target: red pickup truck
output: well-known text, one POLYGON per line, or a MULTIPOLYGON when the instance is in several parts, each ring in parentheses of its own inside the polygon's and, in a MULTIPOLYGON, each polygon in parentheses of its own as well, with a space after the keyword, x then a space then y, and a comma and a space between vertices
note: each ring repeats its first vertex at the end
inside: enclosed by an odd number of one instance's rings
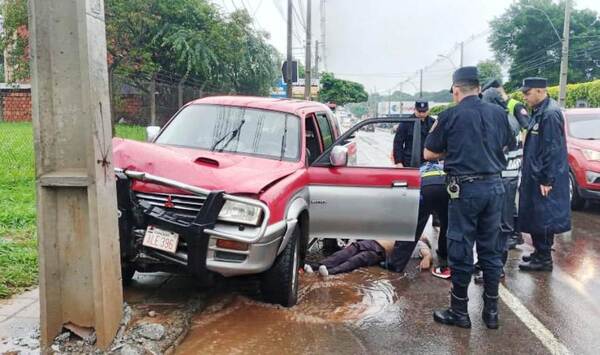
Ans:
POLYGON ((408 119, 396 118, 372 119, 362 121, 342 135, 330 109, 323 104, 306 101, 250 97, 212 97, 193 101, 185 106, 146 143, 114 138, 113 145, 117 182, 121 251, 124 283, 132 279, 134 272, 162 271, 191 273, 203 281, 216 281, 220 276, 259 275, 262 295, 266 301, 292 307, 297 301, 298 269, 302 266, 310 238, 340 238, 413 240, 416 227, 420 182, 418 168, 396 168, 389 159, 393 143, 393 132, 378 127, 382 123, 397 124, 408 119))

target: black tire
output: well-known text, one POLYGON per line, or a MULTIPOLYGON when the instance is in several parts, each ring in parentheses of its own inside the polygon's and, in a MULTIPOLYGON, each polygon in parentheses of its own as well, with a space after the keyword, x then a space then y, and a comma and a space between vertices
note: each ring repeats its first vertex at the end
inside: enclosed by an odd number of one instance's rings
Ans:
POLYGON ((130 285, 135 274, 135 269, 133 265, 124 261, 122 261, 121 269, 122 279, 122 283, 125 287, 126 286, 130 285))
POLYGON ((585 205, 585 201, 579 194, 578 190, 578 186, 574 176, 572 173, 569 173, 570 186, 571 208, 573 210, 578 210, 582 209, 585 205))
POLYGON ((260 284, 261 292, 264 300, 269 303, 279 304, 285 307, 292 307, 297 303, 298 285, 298 270, 300 263, 299 240, 301 236, 300 230, 297 226, 294 230, 291 238, 282 252, 276 259, 273 265, 262 276, 260 284))

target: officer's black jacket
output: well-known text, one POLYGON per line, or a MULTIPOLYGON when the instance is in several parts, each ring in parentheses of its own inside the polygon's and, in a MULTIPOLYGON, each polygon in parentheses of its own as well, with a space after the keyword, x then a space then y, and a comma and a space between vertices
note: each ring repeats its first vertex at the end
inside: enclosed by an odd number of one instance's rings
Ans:
MULTIPOLYGON (((395 134, 394 141, 393 155, 395 164, 401 163, 405 166, 410 166, 411 160, 413 140, 414 124, 413 122, 401 122, 398 127, 395 134)), ((423 152, 426 138, 435 121, 432 117, 428 116, 421 122, 421 148, 420 146, 421 157, 420 161, 424 162, 423 152)), ((410 117, 419 120, 414 114, 410 117)))
POLYGON ((530 122, 525 142, 519 205, 519 219, 528 222, 521 225, 522 231, 527 233, 547 235, 565 232, 571 229, 569 178, 569 169, 567 157, 567 150, 563 116, 560 107, 554 100, 548 98, 534 109, 530 122), (552 189, 547 197, 541 196, 540 185, 550 185, 552 189))
POLYGON ((465 98, 457 105, 446 110, 441 113, 436 124, 426 139, 425 147, 429 150, 436 153, 446 153, 444 169, 448 175, 458 176, 498 174, 505 169, 507 164, 504 152, 505 147, 513 149, 517 145, 508 121, 506 111, 498 106, 482 102, 477 96, 473 95, 465 98))

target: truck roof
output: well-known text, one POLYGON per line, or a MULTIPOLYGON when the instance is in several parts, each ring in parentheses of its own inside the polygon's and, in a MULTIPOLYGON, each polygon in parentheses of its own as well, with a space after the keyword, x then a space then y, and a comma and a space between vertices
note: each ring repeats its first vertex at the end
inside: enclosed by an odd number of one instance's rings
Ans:
POLYGON ((283 98, 254 97, 250 96, 215 96, 194 100, 189 104, 207 104, 231 106, 261 109, 284 112, 300 116, 303 116, 306 112, 319 111, 329 111, 328 107, 322 103, 309 101, 283 98))

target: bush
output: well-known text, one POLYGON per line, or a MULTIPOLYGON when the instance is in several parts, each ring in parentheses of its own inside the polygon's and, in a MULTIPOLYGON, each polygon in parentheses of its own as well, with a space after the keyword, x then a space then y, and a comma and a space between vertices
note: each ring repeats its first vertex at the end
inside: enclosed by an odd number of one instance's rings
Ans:
MULTIPOLYGON (((566 107, 569 108, 576 107, 576 102, 579 100, 586 100, 589 107, 600 107, 600 80, 596 80, 590 82, 567 85, 566 107)), ((549 95, 556 100, 558 100, 559 88, 558 86, 548 87, 549 95)), ((523 93, 518 91, 511 94, 510 96, 515 99, 524 102, 523 93)))

